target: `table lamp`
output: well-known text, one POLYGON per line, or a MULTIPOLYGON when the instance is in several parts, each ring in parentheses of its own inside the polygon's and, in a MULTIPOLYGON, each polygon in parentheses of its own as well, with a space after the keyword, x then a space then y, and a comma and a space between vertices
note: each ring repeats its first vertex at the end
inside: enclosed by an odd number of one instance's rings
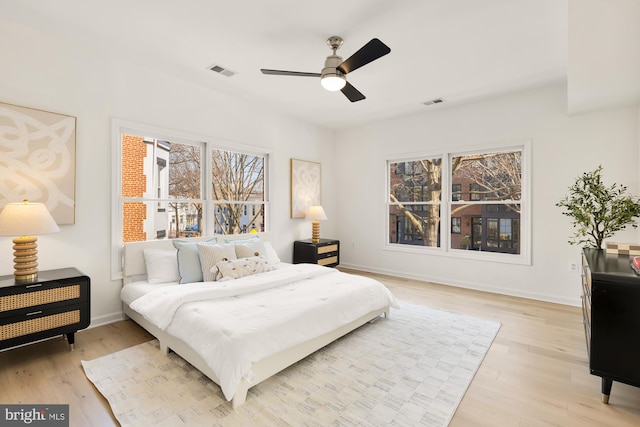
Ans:
POLYGON ((319 221, 328 219, 326 215, 322 206, 318 205, 314 205, 309 207, 308 211, 304 219, 312 220, 312 243, 318 243, 320 239, 320 225, 319 221))
POLYGON ((36 235, 56 232, 60 229, 43 203, 30 203, 27 199, 20 203, 10 203, 6 205, 0 214, 0 236, 21 236, 13 238, 15 281, 37 281, 37 239, 36 235))

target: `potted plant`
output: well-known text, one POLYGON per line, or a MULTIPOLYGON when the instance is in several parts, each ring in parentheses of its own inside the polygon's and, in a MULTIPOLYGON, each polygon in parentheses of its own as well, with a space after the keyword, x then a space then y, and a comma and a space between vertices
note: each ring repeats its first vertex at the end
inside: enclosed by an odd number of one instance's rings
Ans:
POLYGON ((575 230, 569 241, 570 244, 583 244, 587 247, 601 249, 604 239, 610 238, 618 231, 623 230, 628 224, 637 229, 636 218, 640 216, 640 199, 627 194, 627 186, 615 184, 607 187, 601 180, 602 165, 601 165, 593 171, 583 173, 569 189, 569 194, 555 205, 564 209, 563 214, 570 217, 575 230))

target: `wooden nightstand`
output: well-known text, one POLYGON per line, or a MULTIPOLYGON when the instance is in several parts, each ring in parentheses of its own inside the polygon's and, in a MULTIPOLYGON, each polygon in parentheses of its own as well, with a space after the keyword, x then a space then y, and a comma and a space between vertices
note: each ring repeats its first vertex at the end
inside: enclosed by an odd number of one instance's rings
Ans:
POLYGON ((0 349, 7 348, 40 340, 58 335, 65 334, 72 351, 74 347, 74 333, 89 326, 90 320, 90 278, 74 268, 67 268, 38 272, 38 278, 32 282, 15 282, 13 275, 0 276, 0 349))
POLYGON ((331 267, 336 267, 339 263, 339 248, 340 244, 339 240, 329 239, 319 239, 319 243, 313 243, 311 239, 302 240, 294 241, 293 264, 304 263, 312 263, 331 267))

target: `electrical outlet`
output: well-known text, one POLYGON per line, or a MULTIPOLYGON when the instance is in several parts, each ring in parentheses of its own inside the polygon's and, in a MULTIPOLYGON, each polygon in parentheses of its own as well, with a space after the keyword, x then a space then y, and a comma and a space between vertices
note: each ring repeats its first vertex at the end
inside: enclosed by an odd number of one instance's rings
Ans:
POLYGON ((568 266, 570 272, 571 271, 577 271, 577 263, 571 262, 570 262, 568 266))

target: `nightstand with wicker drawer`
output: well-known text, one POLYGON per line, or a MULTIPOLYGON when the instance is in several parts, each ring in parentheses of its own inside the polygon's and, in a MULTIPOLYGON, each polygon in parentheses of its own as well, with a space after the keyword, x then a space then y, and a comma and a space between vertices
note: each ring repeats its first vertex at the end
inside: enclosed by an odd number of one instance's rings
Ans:
POLYGON ((16 282, 13 275, 0 277, 0 349, 7 348, 40 340, 58 335, 65 335, 72 351, 74 347, 74 333, 89 326, 90 320, 90 278, 74 268, 66 268, 56 270, 40 271, 36 280, 29 282, 16 282))
POLYGON ((317 242, 314 242, 310 239, 294 241, 293 264, 304 263, 312 263, 332 267, 338 266, 339 262, 340 251, 339 248, 340 244, 339 240, 329 239, 321 239, 317 242))

